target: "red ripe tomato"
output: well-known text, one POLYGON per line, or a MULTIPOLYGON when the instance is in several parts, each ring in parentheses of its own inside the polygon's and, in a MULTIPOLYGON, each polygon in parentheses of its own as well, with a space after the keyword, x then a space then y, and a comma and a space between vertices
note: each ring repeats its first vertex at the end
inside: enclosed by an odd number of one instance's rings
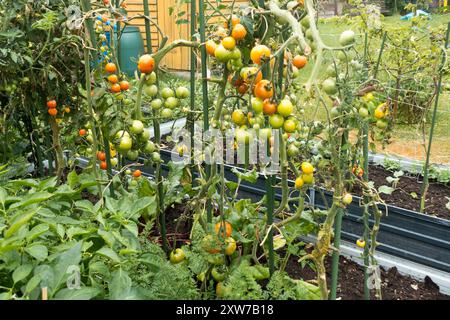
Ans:
POLYGON ((49 115, 54 116, 56 116, 58 112, 56 108, 52 108, 48 109, 48 111, 49 115))
POLYGON ((57 106, 57 102, 55 100, 51 100, 47 102, 47 107, 50 108, 56 108, 57 106))
POLYGON ((80 129, 79 131, 79 135, 82 137, 86 135, 87 133, 88 132, 84 129, 80 129))
POLYGON ((97 159, 100 161, 104 161, 106 160, 106 156, 105 152, 102 151, 98 151, 97 154, 97 159))

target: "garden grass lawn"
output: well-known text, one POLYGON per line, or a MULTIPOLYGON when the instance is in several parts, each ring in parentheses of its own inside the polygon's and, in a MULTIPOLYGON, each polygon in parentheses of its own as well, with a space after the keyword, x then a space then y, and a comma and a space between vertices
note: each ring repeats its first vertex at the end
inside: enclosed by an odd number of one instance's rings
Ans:
MULTIPOLYGON (((384 150, 380 144, 377 144, 377 152, 407 157, 417 160, 425 161, 425 151, 423 147, 423 138, 422 131, 419 125, 397 125, 393 130, 391 142, 384 150)), ((447 90, 441 95, 438 110, 437 119, 432 147, 431 158, 431 163, 450 165, 450 92, 447 90)), ((340 33, 352 27, 351 25, 329 19, 322 19, 318 26, 325 44, 333 46, 339 46, 338 41, 340 33)), ((392 16, 383 18, 383 22, 387 25, 387 29, 409 24, 410 22, 400 20, 400 16, 392 16)), ((434 15, 427 23, 432 27, 436 27, 450 22, 450 14, 444 15, 434 15)), ((310 65, 301 70, 300 82, 306 82, 312 69, 312 63, 310 65)), ((324 109, 322 107, 317 114, 317 120, 324 120, 326 116, 324 109)), ((450 85, 450 79, 448 76, 442 80, 444 87, 450 85)), ((426 133, 428 137, 430 129, 430 122, 426 127, 426 133)), ((358 41, 363 41, 360 34, 358 41)), ((327 68, 324 64, 323 71, 327 68)), ((305 114, 312 114, 310 111, 305 114)))

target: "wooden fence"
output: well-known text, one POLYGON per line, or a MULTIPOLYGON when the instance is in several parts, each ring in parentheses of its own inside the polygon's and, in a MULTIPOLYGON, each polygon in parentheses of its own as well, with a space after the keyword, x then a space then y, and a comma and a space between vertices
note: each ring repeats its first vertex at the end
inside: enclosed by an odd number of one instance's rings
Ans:
MULTIPOLYGON (((190 23, 176 24, 177 16, 168 14, 170 9, 175 7, 179 0, 149 0, 149 5, 150 17, 160 26, 162 30, 169 38, 168 42, 178 39, 190 39, 190 23)), ((173 70, 189 70, 190 62, 190 50, 187 48, 176 48, 167 55, 160 65, 173 70)), ((136 15, 144 14, 143 0, 127 0, 128 8, 128 14, 130 18, 136 15)), ((151 26, 151 40, 153 51, 158 48, 161 38, 157 31, 156 26, 151 26)), ((131 20, 130 24, 140 27, 145 46, 148 40, 146 36, 144 18, 131 20)), ((190 17, 190 4, 184 4, 177 7, 177 11, 187 13, 181 18, 189 21, 190 17)), ((230 4, 234 0, 222 0, 220 4, 230 4)), ((214 10, 206 8, 208 14, 212 14, 214 10)), ((248 0, 237 0, 236 3, 244 3, 248 0)), ((215 4, 215 0, 209 2, 215 4)))

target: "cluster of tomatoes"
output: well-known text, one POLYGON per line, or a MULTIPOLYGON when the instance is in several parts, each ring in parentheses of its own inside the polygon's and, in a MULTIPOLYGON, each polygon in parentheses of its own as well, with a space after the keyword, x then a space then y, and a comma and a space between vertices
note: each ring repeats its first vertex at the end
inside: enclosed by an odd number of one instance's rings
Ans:
POLYGON ((376 99, 373 93, 369 92, 362 97, 359 105, 359 109, 358 111, 360 116, 365 119, 369 119, 372 124, 373 122, 378 129, 383 130, 388 127, 388 120, 387 118, 389 114, 389 107, 388 103, 384 102, 377 105, 376 99))
MULTIPOLYGON (((240 95, 251 94, 251 110, 235 109, 231 115, 224 113, 224 120, 231 119, 237 128, 236 133, 236 140, 240 143, 248 143, 252 138, 251 133, 246 130, 250 127, 256 130, 265 137, 270 137, 269 129, 282 129, 285 134, 290 134, 298 130, 299 126, 298 122, 294 116, 295 107, 290 97, 286 96, 278 101, 275 97, 275 87, 269 79, 263 79, 262 66, 268 62, 273 68, 275 60, 269 47, 262 44, 256 44, 251 48, 249 57, 252 64, 244 65, 241 51, 248 48, 238 48, 246 37, 248 31, 237 16, 231 16, 231 30, 227 29, 228 22, 214 34, 221 39, 219 44, 212 38, 205 43, 207 53, 220 63, 224 64, 230 72, 229 81, 236 89, 240 95), (266 119, 270 126, 266 126, 266 119)), ((298 75, 298 70, 305 67, 308 59, 302 55, 296 55, 292 58, 287 52, 284 61, 286 66, 290 60, 293 73, 298 75)))
POLYGON ((166 119, 173 117, 173 110, 181 106, 181 100, 186 99, 190 96, 190 90, 183 86, 178 87, 174 90, 168 86, 160 90, 157 85, 157 76, 154 70, 155 61, 151 55, 144 55, 139 59, 138 66, 139 71, 146 74, 145 82, 143 90, 145 94, 150 100, 150 106, 154 111, 159 110, 161 117, 166 119))
POLYGON ((110 89, 112 93, 120 93, 120 92, 129 90, 130 86, 129 82, 125 80, 123 80, 119 82, 119 77, 116 73, 117 71, 117 67, 114 63, 110 62, 105 65, 105 72, 109 74, 107 77, 107 80, 111 86, 110 89))
POLYGON ((296 178, 295 183, 295 188, 299 190, 302 189, 302 188, 305 184, 310 185, 314 183, 314 167, 311 163, 307 162, 303 162, 301 165, 301 175, 296 178))
MULTIPOLYGON (((57 116, 58 112, 57 108, 58 104, 57 104, 56 100, 52 99, 50 100, 48 100, 46 106, 47 104, 47 111, 50 116, 55 117, 57 116)), ((71 112, 71 111, 70 107, 66 105, 67 106, 63 106, 63 114, 66 113, 66 114, 71 112)), ((56 119, 56 122, 59 124, 62 119, 56 119)))

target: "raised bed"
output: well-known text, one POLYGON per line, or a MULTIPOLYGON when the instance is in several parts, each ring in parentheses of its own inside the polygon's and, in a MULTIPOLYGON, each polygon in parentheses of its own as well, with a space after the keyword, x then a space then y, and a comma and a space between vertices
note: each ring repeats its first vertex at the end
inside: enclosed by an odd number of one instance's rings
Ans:
MULTIPOLYGON (((378 251, 386 253, 450 273, 450 221, 403 209, 387 204, 387 215, 383 216, 378 237, 379 246, 378 251)), ((360 198, 355 196, 343 219, 342 230, 342 238, 353 243, 362 235, 363 226, 362 221, 362 209, 359 205, 360 198)), ((239 191, 239 198, 249 198, 255 201, 259 200, 266 194, 265 185, 266 179, 263 175, 259 175, 257 182, 253 184, 242 181, 239 191)), ((326 202, 331 203, 332 193, 323 189, 310 189, 311 204, 320 209, 326 209, 326 202)), ((225 165, 225 176, 227 180, 237 181, 236 175, 232 172, 233 166, 225 165)), ((171 162, 171 151, 161 150, 161 156, 165 163, 171 162)), ((142 171, 151 175, 154 169, 150 166, 144 166, 142 171)), ((281 190, 276 188, 276 200, 281 200, 281 190)), ((168 166, 164 164, 163 169, 167 174, 168 166)), ((385 207, 380 205, 380 210, 386 211, 385 207)), ((289 180, 289 185, 293 186, 294 182, 289 180)))

